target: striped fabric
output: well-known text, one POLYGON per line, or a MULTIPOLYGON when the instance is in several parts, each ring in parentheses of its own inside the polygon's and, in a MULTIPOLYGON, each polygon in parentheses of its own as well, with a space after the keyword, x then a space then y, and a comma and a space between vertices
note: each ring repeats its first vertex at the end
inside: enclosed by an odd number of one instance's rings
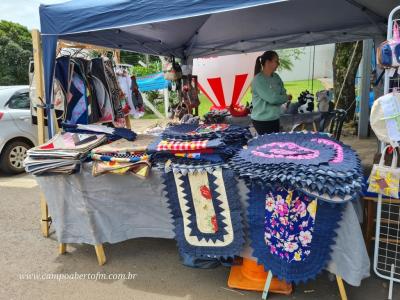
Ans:
POLYGON ((157 146, 156 150, 159 151, 166 151, 170 150, 175 151, 180 151, 195 150, 206 149, 207 147, 208 140, 189 141, 185 141, 163 140, 157 146))

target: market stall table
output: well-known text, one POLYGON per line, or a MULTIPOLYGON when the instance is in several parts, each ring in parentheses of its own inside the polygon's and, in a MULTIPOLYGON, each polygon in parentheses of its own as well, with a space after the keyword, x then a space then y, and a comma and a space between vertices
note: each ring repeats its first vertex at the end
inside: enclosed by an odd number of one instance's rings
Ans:
MULTIPOLYGON (((147 179, 140 179, 132 176, 105 175, 94 178, 91 173, 91 163, 83 165, 81 172, 73 175, 41 176, 35 177, 46 197, 58 240, 61 244, 74 243, 82 243, 97 245, 96 252, 100 262, 105 263, 105 257, 99 257, 103 255, 101 244, 106 243, 116 243, 130 239, 142 237, 165 238, 174 239, 173 222, 167 204, 161 171, 153 169, 147 179)), ((337 235, 330 261, 327 266, 327 270, 341 277, 351 285, 359 286, 362 279, 369 276, 370 263, 363 239, 358 217, 359 209, 357 202, 347 204, 337 235)), ((244 213, 247 205, 247 189, 243 181, 239 179, 240 196, 244 213)), ((251 258, 251 250, 247 243, 242 252, 243 257, 251 258)))

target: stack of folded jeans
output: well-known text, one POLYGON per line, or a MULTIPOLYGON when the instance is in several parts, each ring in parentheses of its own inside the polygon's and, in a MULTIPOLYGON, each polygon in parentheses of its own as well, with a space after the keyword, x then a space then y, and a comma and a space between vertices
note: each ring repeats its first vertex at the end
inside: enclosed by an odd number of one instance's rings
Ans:
POLYGON ((131 141, 135 141, 137 134, 133 131, 127 128, 115 128, 97 124, 91 124, 87 125, 83 124, 68 124, 64 123, 62 124, 64 131, 69 132, 77 133, 94 134, 105 134, 109 142, 110 141, 114 141, 122 138, 131 141))
POLYGON ((199 126, 187 124, 180 124, 166 128, 159 139, 154 142, 150 147, 151 151, 155 152, 154 156, 154 160, 159 163, 163 163, 169 159, 176 163, 199 165, 210 163, 224 163, 245 145, 251 136, 249 129, 233 125, 221 124, 201 125, 199 126))

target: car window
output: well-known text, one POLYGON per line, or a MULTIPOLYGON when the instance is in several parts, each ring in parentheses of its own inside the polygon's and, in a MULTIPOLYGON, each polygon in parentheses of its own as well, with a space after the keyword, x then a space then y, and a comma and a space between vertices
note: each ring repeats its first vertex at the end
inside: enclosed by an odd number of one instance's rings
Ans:
POLYGON ((10 99, 8 103, 8 107, 11 109, 30 109, 30 102, 29 93, 18 93, 20 94, 13 95, 10 99))

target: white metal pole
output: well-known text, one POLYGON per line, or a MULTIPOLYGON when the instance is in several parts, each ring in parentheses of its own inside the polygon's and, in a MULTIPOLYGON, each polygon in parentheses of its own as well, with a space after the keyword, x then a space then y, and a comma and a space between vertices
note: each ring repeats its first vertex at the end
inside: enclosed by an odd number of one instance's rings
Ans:
POLYGON ((361 92, 360 103, 360 109, 358 127, 358 138, 366 138, 368 134, 369 110, 369 98, 370 90, 371 66, 372 42, 371 38, 363 41, 362 59, 361 76, 361 83, 360 88, 361 92))
POLYGON ((168 118, 169 101, 169 93, 168 88, 164 88, 164 105, 165 113, 165 117, 168 118))

